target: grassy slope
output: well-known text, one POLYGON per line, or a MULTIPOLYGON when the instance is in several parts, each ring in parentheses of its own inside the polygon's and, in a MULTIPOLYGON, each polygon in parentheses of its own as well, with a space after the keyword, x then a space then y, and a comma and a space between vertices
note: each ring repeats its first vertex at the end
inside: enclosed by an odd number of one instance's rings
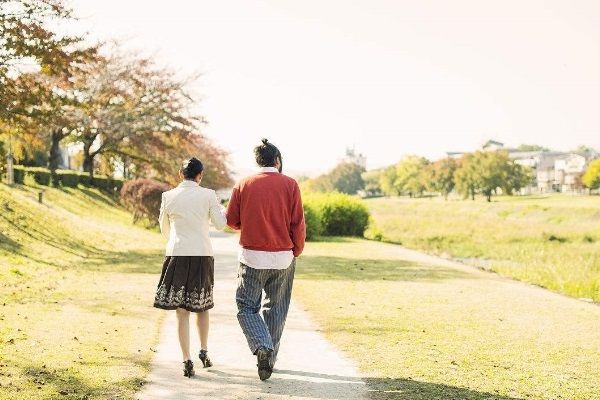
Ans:
POLYGON ((0 398, 38 399, 53 398, 75 399, 90 398, 131 398, 147 372, 152 346, 157 340, 159 315, 150 307, 160 265, 162 243, 158 234, 131 225, 130 216, 108 197, 93 189, 45 189, 43 206, 37 203, 37 190, 22 185, 12 189, 0 184, 0 398))
POLYGON ((557 399, 584 400, 600 399, 600 337, 597 330, 600 325, 600 307, 467 267, 458 268, 451 266, 449 262, 425 256, 426 260, 396 245, 353 239, 309 244, 298 265, 295 293, 332 341, 356 360, 363 373, 370 376, 369 381, 374 399, 425 400, 557 399))
POLYGON ((492 203, 481 201, 445 201, 441 199, 423 199, 385 198, 368 200, 367 204, 372 212, 377 228, 383 235, 384 240, 440 254, 447 253, 455 257, 468 258, 475 263, 505 275, 577 297, 590 298, 600 302, 600 196, 558 196, 498 198, 492 203))

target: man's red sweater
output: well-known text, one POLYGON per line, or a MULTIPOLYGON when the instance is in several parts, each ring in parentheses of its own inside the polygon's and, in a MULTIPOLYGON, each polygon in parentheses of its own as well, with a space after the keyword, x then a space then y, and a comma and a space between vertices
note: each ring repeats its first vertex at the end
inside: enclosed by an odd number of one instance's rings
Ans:
POLYGON ((306 236, 304 215, 300 191, 297 182, 293 179, 277 172, 263 172, 245 179, 235 186, 227 210, 227 224, 234 229, 241 229, 240 244, 244 249, 275 252, 280 251, 293 250, 294 256, 299 256, 303 250, 306 236))

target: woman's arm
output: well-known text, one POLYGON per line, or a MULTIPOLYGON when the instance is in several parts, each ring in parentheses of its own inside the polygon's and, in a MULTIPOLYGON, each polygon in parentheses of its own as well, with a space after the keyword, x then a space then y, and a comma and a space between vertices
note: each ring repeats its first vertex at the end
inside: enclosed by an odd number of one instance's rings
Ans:
POLYGON ((223 230, 227 222, 224 207, 220 203, 217 197, 216 192, 213 191, 212 195, 210 197, 209 212, 209 216, 212 223, 217 230, 223 230))
POLYGON ((161 203, 159 216, 158 220, 161 233, 164 237, 169 238, 170 230, 170 224, 167 213, 166 214, 165 208, 166 204, 165 193, 163 193, 161 199, 161 203))

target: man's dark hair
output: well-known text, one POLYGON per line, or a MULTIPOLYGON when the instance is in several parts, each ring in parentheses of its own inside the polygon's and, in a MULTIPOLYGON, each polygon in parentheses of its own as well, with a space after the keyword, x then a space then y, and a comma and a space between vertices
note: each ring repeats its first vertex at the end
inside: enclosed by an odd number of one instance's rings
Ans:
POLYGON ((198 174, 202 173, 203 169, 203 164, 198 158, 192 157, 193 158, 186 159, 182 162, 181 169, 182 174, 185 179, 192 180, 196 178, 198 174))
POLYGON ((261 167, 275 167, 276 162, 278 158, 282 162, 281 158, 281 154, 278 148, 273 144, 268 142, 268 139, 262 139, 262 144, 254 148, 255 157, 257 164, 261 167))

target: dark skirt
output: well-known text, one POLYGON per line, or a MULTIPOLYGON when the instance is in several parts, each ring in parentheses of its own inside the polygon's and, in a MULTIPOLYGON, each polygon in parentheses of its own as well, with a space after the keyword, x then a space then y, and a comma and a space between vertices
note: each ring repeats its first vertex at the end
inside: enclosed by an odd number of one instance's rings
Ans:
POLYGON ((154 303, 154 307, 162 309, 171 310, 182 308, 192 312, 202 312, 214 307, 213 297, 214 277, 214 258, 210 256, 167 256, 164 261, 160 280, 157 290, 154 303))

